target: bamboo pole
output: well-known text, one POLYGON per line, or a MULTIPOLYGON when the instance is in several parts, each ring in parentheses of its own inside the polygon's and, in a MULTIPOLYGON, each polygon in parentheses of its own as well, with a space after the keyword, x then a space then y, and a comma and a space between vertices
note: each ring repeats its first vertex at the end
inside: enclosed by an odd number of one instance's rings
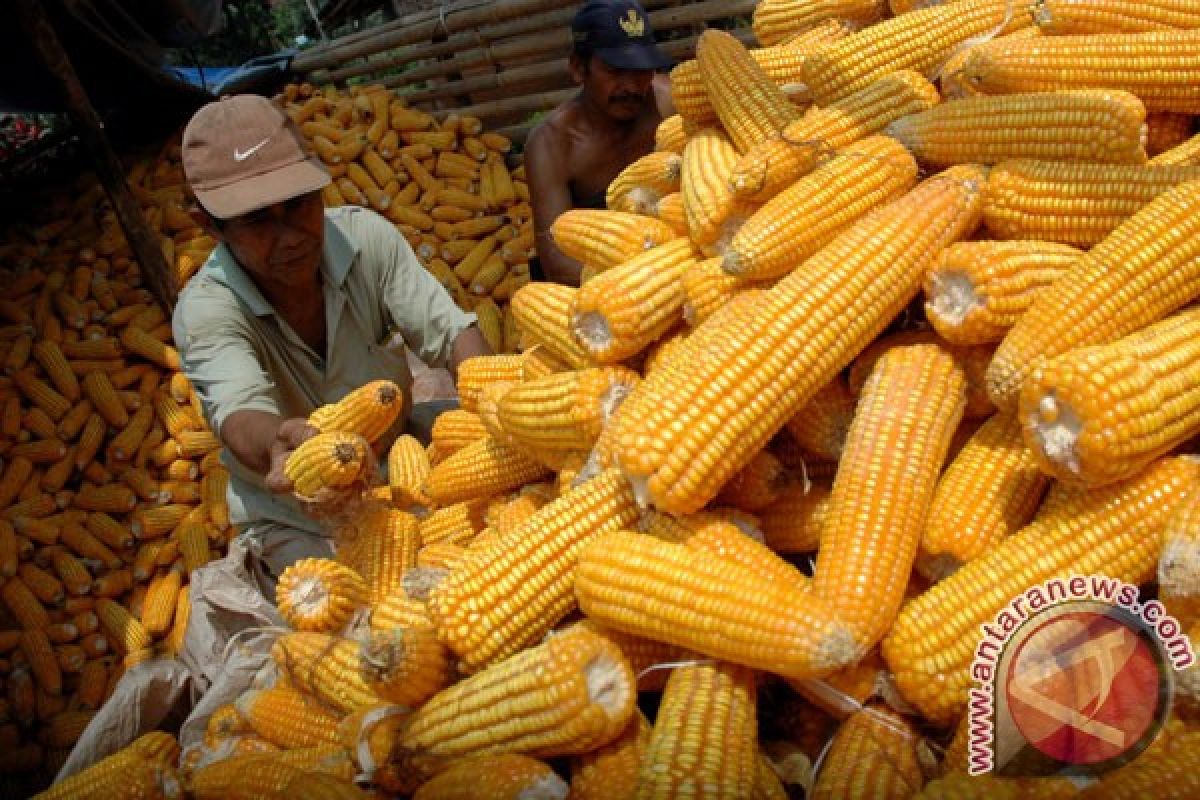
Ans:
POLYGON ((488 2, 460 9, 453 8, 429 20, 390 30, 382 34, 347 44, 335 44, 302 52, 292 61, 292 69, 298 72, 310 72, 342 63, 348 60, 414 43, 431 40, 441 32, 447 35, 563 7, 573 0, 511 0, 501 3, 488 2))
POLYGON ((166 263, 159 237, 147 224, 127 183, 119 162, 103 130, 103 124, 95 110, 40 0, 18 0, 17 11, 29 40, 47 69, 59 84, 71 118, 77 129, 81 140, 90 155, 101 183, 105 189, 150 291, 169 313, 173 309, 176 289, 173 272, 166 263))
POLYGON ((575 96, 579 90, 576 86, 571 88, 505 98, 478 104, 439 110, 429 112, 439 120, 453 113, 460 116, 472 116, 484 119, 511 113, 532 113, 553 108, 575 96))

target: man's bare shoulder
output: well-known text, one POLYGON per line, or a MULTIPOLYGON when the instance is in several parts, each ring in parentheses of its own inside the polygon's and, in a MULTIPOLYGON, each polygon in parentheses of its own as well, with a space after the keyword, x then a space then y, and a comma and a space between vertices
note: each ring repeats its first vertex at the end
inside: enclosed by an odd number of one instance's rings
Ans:
POLYGON ((578 117, 577 103, 574 98, 563 103, 548 113, 530 133, 527 140, 526 150, 536 153, 546 153, 562 156, 569 152, 572 140, 571 129, 577 123, 578 117))

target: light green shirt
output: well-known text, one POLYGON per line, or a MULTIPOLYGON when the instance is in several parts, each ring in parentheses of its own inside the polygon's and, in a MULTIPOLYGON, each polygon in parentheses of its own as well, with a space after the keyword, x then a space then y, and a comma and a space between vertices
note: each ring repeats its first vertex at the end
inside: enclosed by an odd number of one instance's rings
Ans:
MULTIPOLYGON (((458 308, 443 287, 420 265, 408 243, 389 221, 372 211, 354 206, 326 210, 324 246, 321 269, 327 331, 327 353, 315 353, 272 308, 224 245, 219 246, 179 295, 173 319, 173 332, 184 370, 200 399, 210 426, 221 438, 223 424, 231 413, 241 410, 266 411, 285 418, 304 417, 321 404, 332 403, 368 381, 387 378, 404 388, 406 419, 410 403, 411 375, 404 355, 405 346, 429 366, 446 366, 456 337, 476 320, 458 308)), ((229 498, 231 521, 240 525, 269 520, 317 532, 321 527, 303 512, 292 498, 267 492, 261 476, 239 463, 226 451, 231 473, 229 498)))

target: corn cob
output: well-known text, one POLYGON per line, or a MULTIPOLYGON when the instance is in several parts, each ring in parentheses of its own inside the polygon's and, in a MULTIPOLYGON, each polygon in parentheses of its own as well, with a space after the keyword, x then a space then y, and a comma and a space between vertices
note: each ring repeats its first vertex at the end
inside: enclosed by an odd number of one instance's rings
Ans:
POLYGON ((129 418, 128 413, 116 394, 116 390, 107 374, 99 371, 93 371, 84 376, 81 382, 81 386, 84 394, 92 403, 96 411, 107 423, 115 428, 123 428, 128 424, 129 418))
POLYGON ((368 685, 360 654, 362 648, 359 642, 333 635, 308 632, 288 633, 277 639, 272 649, 272 657, 276 664, 288 677, 296 688, 313 696, 340 714, 380 703, 381 699, 368 685))
POLYGON ((36 795, 37 800, 72 800, 83 797, 119 797, 131 800, 157 800, 161 798, 177 798, 182 796, 180 784, 172 766, 144 758, 128 750, 122 750, 63 780, 59 781, 47 790, 36 795))
POLYGON ((640 799, 702 796, 751 798, 758 768, 755 674, 745 667, 715 662, 676 667, 668 680, 656 721, 641 764, 635 797, 640 799))
POLYGON ((375 441, 389 429, 403 410, 405 400, 403 392, 391 381, 382 380, 371 382, 351 392, 336 403, 322 406, 311 413, 308 418, 309 424, 323 432, 356 433, 371 442, 375 441))
POLYGON ((786 423, 787 430, 798 444, 808 453, 819 459, 836 461, 840 459, 850 424, 855 412, 856 398, 841 378, 836 378, 815 394, 811 400, 786 423))
POLYGON ((476 356, 465 360, 459 367, 456 381, 459 394, 460 407, 463 411, 474 412, 478 410, 479 397, 485 386, 496 383, 519 383, 525 379, 524 360, 518 355, 476 356))
POLYGON ((631 493, 617 472, 611 470, 587 482, 540 509, 525 522, 498 536, 493 542, 468 552, 466 560, 432 591, 429 605, 443 641, 458 654, 465 669, 474 672, 506 657, 539 640, 573 605, 572 582, 580 549, 599 534, 631 525, 638 514, 631 493))
MULTIPOLYGON (((1072 268, 1083 254, 1071 246, 1040 241, 1022 242, 960 242, 945 249, 926 277, 926 315, 939 335, 953 344, 970 345, 999 341, 1031 304, 1038 293, 1072 268)), ((992 179, 1004 167, 997 167, 991 173, 992 179)), ((989 211, 988 200, 985 199, 985 220, 989 211)))
POLYGON ((414 712, 404 729, 390 765, 408 782, 419 783, 423 777, 451 762, 475 756, 521 753, 540 758, 588 752, 617 738, 632 717, 636 696, 634 680, 627 663, 614 645, 587 630, 568 630, 441 691, 414 712))
POLYGON ((518 448, 529 448, 533 451, 563 453, 590 450, 605 424, 639 380, 636 373, 621 367, 608 367, 555 374, 515 386, 505 393, 498 406, 498 422, 518 448))
POLYGON ((1159 195, 1180 183, 1200 178, 1200 169, 1193 167, 1141 167, 1011 161, 999 165, 990 173, 985 201, 985 225, 999 238, 1042 239, 1088 248, 1100 242, 1122 223, 1159 195), (1120 196, 1113 195, 1110 188, 1115 185, 1121 186, 1120 196))
POLYGON ((23 629, 43 629, 51 625, 49 615, 42 603, 20 576, 16 576, 7 580, 0 588, 0 598, 12 616, 23 629))
POLYGON ((413 795, 413 800, 473 800, 482 796, 496 800, 518 800, 529 797, 543 798, 547 800, 565 800, 568 794, 568 786, 550 767, 538 760, 514 753, 497 755, 473 757, 453 764, 420 786, 413 795))
POLYGON ((922 574, 934 579, 944 578, 963 564, 981 556, 1030 521, 1048 485, 1048 478, 1038 470, 1034 457, 1021 441, 1021 422, 1013 415, 999 414, 986 421, 947 468, 937 486, 921 540, 921 553, 917 563, 922 574))
POLYGON ((799 553, 816 551, 819 547, 821 532, 829 514, 832 490, 830 485, 824 482, 807 484, 797 482, 787 486, 773 504, 761 512, 761 524, 766 546, 779 553, 799 553))
POLYGON ((951 356, 933 345, 919 345, 891 349, 875 365, 850 428, 821 535, 821 553, 816 566, 813 588, 855 633, 864 652, 886 632, 902 601, 937 478, 952 435, 961 418, 965 401, 965 378, 951 356), (903 468, 880 471, 876 466, 883 457, 902 459, 903 468))
POLYGON ((947 721, 964 708, 971 679, 968 668, 979 640, 979 628, 1013 598, 1051 577, 1100 574, 1137 585, 1152 577, 1160 549, 1160 538, 1170 517, 1200 475, 1200 464, 1178 458, 1161 460, 1132 480, 1090 491, 1053 487, 1036 518, 1027 526, 917 597, 904 608, 884 642, 883 654, 905 699, 931 720, 947 721))
POLYGON ((599 363, 612 364, 632 356, 656 340, 679 321, 683 298, 679 282, 682 273, 695 265, 695 255, 689 240, 680 238, 650 250, 589 280, 575 296, 571 320, 572 331, 588 353, 599 363))
POLYGON ((1074 348, 1111 342, 1159 319, 1200 294, 1200 238, 1196 235, 1200 222, 1191 211, 1200 195, 1200 182, 1190 182, 1163 193, 1080 259, 1077 265, 1039 295, 1002 341, 987 371, 988 394, 1001 410, 1015 410, 1020 386, 1036 364, 1074 348))
POLYGON ((62 695, 63 687, 62 670, 45 629, 25 628, 20 635, 20 647, 28 663, 37 686, 40 691, 52 696, 62 695))
POLYGON ((899 197, 916 183, 917 163, 894 140, 881 136, 873 136, 849 146, 822 167, 774 197, 748 219, 735 234, 724 256, 723 266, 726 271, 743 279, 761 280, 781 277, 800 264, 846 228, 874 208, 899 197))
POLYGON ((1064 482, 1095 486, 1130 477, 1161 455, 1193 436, 1200 423, 1193 399, 1197 357, 1194 353, 1191 337, 1200 318, 1195 311, 1184 311, 1110 344, 1081 348, 1049 360, 1034 370, 1023 384, 1018 411, 1026 442, 1041 469, 1064 482))
POLYGON ((60 394, 73 403, 79 400, 81 395, 79 383, 57 343, 47 339, 41 339, 32 346, 32 355, 42 368, 60 394))
POLYGON ((343 629, 355 611, 366 605, 368 594, 367 583, 355 571, 331 559, 301 559, 287 568, 280 576, 275 594, 279 612, 286 623, 296 630, 322 632, 336 632, 343 629))
POLYGON ((56 422, 62 419, 71 408, 73 402, 36 376, 32 369, 22 369, 12 374, 12 381, 29 402, 47 414, 50 418, 56 422))
POLYGON ((1176 618, 1185 630, 1192 630, 1200 617, 1200 555, 1197 551, 1197 540, 1200 536, 1200 492, 1191 491, 1169 522, 1163 538, 1163 547, 1158 566, 1157 577, 1159 588, 1159 596, 1169 613, 1176 618))
POLYGON ((620 735, 609 743, 590 752, 572 758, 570 768, 570 797, 580 800, 633 800, 638 787, 639 767, 651 737, 651 725, 640 711, 635 710, 633 716, 620 735))
POLYGON ((889 709, 883 707, 867 706, 847 719, 838 730, 817 774, 812 796, 821 800, 848 798, 899 798, 912 796, 921 786, 924 780, 917 754, 917 734, 905 719, 889 709))
POLYGON ((858 656, 852 637, 801 581, 764 581, 758 572, 737 562, 714 556, 711 551, 637 534, 618 532, 598 537, 582 551, 575 578, 575 592, 583 612, 607 627, 682 646, 703 654, 796 677, 822 674, 858 656), (708 611, 702 620, 693 612, 701 596, 708 611))
MULTIPOLYGON (((677 113, 666 118, 657 126, 655 134, 655 151, 676 153, 681 155, 688 136, 685 119, 681 114, 677 113)), ((672 89, 673 95, 675 88, 674 83, 672 89)), ((698 73, 696 76, 698 85, 698 73)))
POLYGON ((167 570, 149 584, 143 605, 141 620, 148 634, 159 637, 168 633, 171 628, 179 593, 181 589, 183 576, 180 570, 171 568, 167 570))
POLYGON ((438 416, 434 423, 432 433, 432 442, 441 457, 450 455, 466 446, 486 437, 488 433, 477 413, 456 409, 444 413, 438 416))
POLYGON ((590 355, 572 336, 570 324, 571 309, 579 290, 567 286, 538 282, 525 285, 513 295, 510 307, 521 333, 526 348, 533 345, 540 345, 546 348, 550 353, 573 369, 581 369, 594 365, 590 355))
POLYGON ((842 39, 810 57, 805 63, 804 78, 817 105, 823 107, 894 71, 911 69, 930 77, 940 69, 951 53, 975 37, 1012 31, 1032 24, 1028 16, 1014 12, 1007 0, 971 0, 967 3, 950 4, 910 12, 872 26, 842 39))
POLYGON ((397 437, 389 451, 388 458, 388 480, 393 503, 402 508, 414 505, 430 505, 431 501, 421 492, 421 487, 429 473, 431 466, 423 445, 416 438, 406 434, 397 437))
POLYGON ((719 334, 695 340, 706 348, 703 361, 693 361, 691 336, 679 357, 689 365, 678 375, 668 369, 660 381, 653 373, 636 388, 629 402, 645 395, 645 416, 622 425, 623 415, 615 417, 618 460, 640 495, 662 509, 682 514, 699 509, 745 463, 909 301, 938 251, 971 230, 978 221, 982 176, 975 167, 939 174, 851 227, 771 289, 720 320, 709 320, 719 334), (841 345, 833 349, 827 342, 836 336, 841 345))
POLYGON ((367 442, 360 434, 329 432, 316 435, 307 440, 290 454, 284 468, 285 474, 292 483, 296 494, 314 498, 321 490, 347 487, 363 479, 364 473, 371 465, 372 454, 367 442))
POLYGON ((755 289, 769 287, 772 282, 748 282, 731 275, 723 269, 723 257, 715 257, 701 261, 685 270, 680 278, 684 298, 682 312, 683 321, 693 329, 702 325, 719 310, 731 302, 734 298, 753 294, 755 289))
POLYGON ((866 26, 879 20, 886 11, 886 3, 881 0, 807 0, 803 2, 784 0, 764 0, 755 7, 753 15, 753 31, 758 41, 765 46, 792 43, 797 35, 804 36, 806 31, 824 26, 834 19, 854 27, 866 26))
POLYGON ((757 511, 774 503, 780 492, 790 483, 791 477, 781 462, 767 451, 762 451, 753 458, 723 486, 716 498, 717 502, 745 511, 757 511))
POLYGON ((1200 11, 1187 3, 1174 0, 1145 0, 1137 3, 1115 2, 1108 0, 1035 0, 1032 7, 1035 23, 1046 33, 1063 34, 1131 33, 1161 30, 1193 29, 1200 28, 1200 11))
POLYGON ((412 708, 416 708, 451 682, 450 654, 438 640, 437 634, 432 625, 427 626, 395 627, 375 631, 362 645, 360 664, 368 685, 378 696, 389 702, 412 708))
POLYGON ((732 141, 717 129, 706 128, 691 136, 684 150, 681 187, 685 217, 690 238, 695 245, 701 248, 711 245, 721 239, 727 221, 744 213, 739 207, 728 181, 740 155, 732 141))
POLYGON ((397 589, 405 572, 414 566, 421 541, 416 518, 408 513, 386 507, 369 507, 361 510, 351 522, 337 531, 337 560, 362 578, 368 588, 367 604, 374 605, 397 589))
POLYGON ((668 224, 649 219, 640 214, 607 210, 571 209, 556 218, 550 229, 555 245, 566 255, 599 273, 623 263, 641 253, 676 238, 676 233, 668 224))
POLYGON ((252 689, 242 694, 236 701, 236 708, 241 717, 259 735, 271 742, 285 748, 302 748, 338 743, 336 727, 337 718, 312 698, 293 688, 276 688, 258 690, 252 689))
POLYGON ((540 479, 546 474, 546 468, 520 452, 486 437, 462 448, 433 467, 423 489, 439 506, 488 497, 540 479))
POLYGON ((1149 163, 1152 166, 1200 166, 1200 135, 1195 135, 1181 144, 1151 159, 1149 163))
POLYGON ((128 655, 147 649, 151 646, 150 636, 140 621, 130 614, 126 608, 106 597, 102 597, 96 601, 95 610, 99 618, 101 626, 107 637, 118 645, 123 653, 128 655))
POLYGON ((700 36, 696 48, 696 62, 709 99, 723 127, 738 150, 743 153, 756 144, 778 134, 786 125, 799 117, 800 112, 734 36, 724 31, 709 29, 700 36))
POLYGON ((651 213, 661 197, 678 190, 681 164, 681 159, 678 154, 667 152, 652 152, 627 165, 609 185, 606 195, 607 209, 638 214, 651 213))

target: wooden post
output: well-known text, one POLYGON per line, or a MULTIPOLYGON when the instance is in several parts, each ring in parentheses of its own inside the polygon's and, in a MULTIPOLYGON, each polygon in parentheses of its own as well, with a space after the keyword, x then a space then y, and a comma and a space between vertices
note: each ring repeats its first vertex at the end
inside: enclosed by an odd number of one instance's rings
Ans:
POLYGON ((165 260, 159 237, 145 222, 138 204, 126 183, 122 168, 103 130, 103 124, 91 103, 42 5, 42 0, 17 0, 17 9, 26 33, 44 65, 59 83, 70 115, 82 142, 90 155, 99 178, 109 197, 149 289, 169 313, 173 308, 176 290, 173 272, 165 260))

